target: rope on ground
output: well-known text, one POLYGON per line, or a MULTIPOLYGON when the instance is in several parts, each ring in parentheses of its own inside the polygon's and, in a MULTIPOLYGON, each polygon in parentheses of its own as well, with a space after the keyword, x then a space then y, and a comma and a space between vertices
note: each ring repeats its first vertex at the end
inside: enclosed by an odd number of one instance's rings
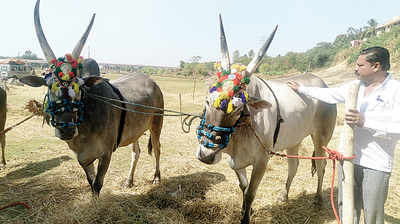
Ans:
POLYGON ((289 158, 305 159, 320 160, 324 160, 329 159, 333 161, 333 169, 331 181, 331 192, 330 196, 331 202, 331 206, 333 210, 336 220, 339 224, 341 224, 341 222, 335 206, 334 201, 333 193, 335 176, 336 166, 336 160, 342 161, 345 160, 350 160, 355 158, 355 156, 345 157, 340 153, 338 151, 332 150, 326 147, 327 146, 322 146, 322 147, 328 154, 328 156, 315 157, 311 157, 294 155, 290 155, 282 154, 275 152, 269 151, 265 146, 258 135, 257 134, 253 126, 250 123, 249 127, 251 128, 257 139, 263 148, 268 151, 269 154, 272 155, 289 158))
POLYGON ((0 211, 10 207, 13 207, 19 205, 23 205, 26 209, 30 209, 30 207, 27 203, 23 202, 16 202, 12 203, 6 206, 0 208, 0 211))
POLYGON ((328 156, 316 157, 298 156, 282 154, 274 152, 269 152, 269 154, 282 157, 290 158, 305 159, 320 160, 324 160, 329 159, 333 161, 333 169, 331 181, 331 194, 330 192, 331 206, 332 208, 337 222, 340 224, 341 222, 336 209, 334 202, 334 196, 333 192, 335 179, 336 164, 336 160, 340 161, 354 159, 355 157, 356 156, 346 157, 345 157, 340 153, 338 151, 332 150, 324 146, 321 147, 328 153, 328 156))

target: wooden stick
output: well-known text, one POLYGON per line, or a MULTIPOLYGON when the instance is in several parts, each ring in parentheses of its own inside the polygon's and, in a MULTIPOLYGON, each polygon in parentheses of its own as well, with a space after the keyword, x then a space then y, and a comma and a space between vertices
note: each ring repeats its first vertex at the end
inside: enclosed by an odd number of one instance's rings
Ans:
MULTIPOLYGON (((342 212, 343 216, 342 219, 342 223, 347 224, 352 224, 354 219, 354 166, 352 160, 343 160, 343 177, 341 181, 342 185, 343 193, 342 198, 343 202, 342 212)), ((344 153, 344 157, 348 157, 353 156, 354 152, 354 131, 353 127, 349 125, 344 122, 344 153)), ((357 108, 357 100, 360 83, 358 82, 350 86, 348 94, 346 100, 345 110, 357 108)))
POLYGON ((196 77, 194 74, 194 80, 193 93, 193 104, 195 101, 195 96, 196 82, 196 77))
MULTIPOLYGON (((182 108, 181 104, 182 106, 181 101, 181 93, 179 93, 179 112, 182 113, 182 109, 181 106, 182 108)), ((182 116, 180 116, 181 123, 182 125, 182 116)))
POLYGON ((15 127, 21 124, 35 116, 35 114, 30 115, 29 117, 27 117, 21 121, 11 126, 0 132, 0 135, 4 135, 5 134, 9 131, 13 129, 15 127))

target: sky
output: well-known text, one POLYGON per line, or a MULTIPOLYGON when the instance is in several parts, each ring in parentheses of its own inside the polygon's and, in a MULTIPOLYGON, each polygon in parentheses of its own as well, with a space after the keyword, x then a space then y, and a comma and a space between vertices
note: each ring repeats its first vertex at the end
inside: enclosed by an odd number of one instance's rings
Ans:
MULTIPOLYGON (((367 25, 367 21, 373 18, 380 24, 400 14, 400 0, 281 0, 275 1, 259 0, 116 0, 40 0, 40 15, 42 27, 50 45, 57 58, 71 52, 87 27, 93 13, 96 13, 96 18, 91 32, 81 55, 85 58, 89 56, 104 63, 170 66, 179 66, 180 60, 189 61, 194 56, 200 56, 203 61, 211 61, 220 60, 218 13, 222 15, 228 45, 231 56, 234 50, 239 50, 241 55, 252 49, 257 51, 270 34, 275 25, 279 26, 278 30, 267 54, 271 56, 283 55, 289 52, 303 52, 313 47, 320 42, 332 42, 338 34, 346 33, 349 27, 359 28, 367 25)), ((36 0, 0 0, 0 56, 20 56, 29 49, 40 57, 44 58, 34 30, 33 12, 36 0)))

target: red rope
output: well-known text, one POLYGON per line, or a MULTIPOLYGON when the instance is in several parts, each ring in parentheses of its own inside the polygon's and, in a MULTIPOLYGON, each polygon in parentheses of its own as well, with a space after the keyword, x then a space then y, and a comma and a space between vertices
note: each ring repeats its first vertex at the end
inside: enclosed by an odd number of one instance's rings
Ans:
POLYGON ((353 159, 356 157, 354 155, 349 157, 345 157, 340 153, 338 151, 332 150, 324 146, 321 147, 328 153, 328 156, 318 157, 295 156, 291 155, 287 155, 274 152, 269 152, 269 154, 270 154, 282 157, 290 158, 307 159, 318 160, 322 160, 329 159, 333 161, 333 171, 331 181, 331 196, 330 194, 331 201, 331 205, 338 224, 341 224, 341 222, 334 204, 333 192, 335 176, 336 160, 342 161, 343 160, 348 160, 353 159))
POLYGON ((30 209, 30 207, 27 203, 23 202, 15 202, 13 203, 12 203, 6 206, 0 208, 0 211, 10 207, 15 207, 13 206, 22 205, 26 207, 24 208, 30 209))

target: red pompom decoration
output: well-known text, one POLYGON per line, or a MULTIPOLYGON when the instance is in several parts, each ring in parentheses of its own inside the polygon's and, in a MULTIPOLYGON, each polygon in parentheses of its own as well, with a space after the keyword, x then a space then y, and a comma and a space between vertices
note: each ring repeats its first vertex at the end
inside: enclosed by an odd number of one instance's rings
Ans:
POLYGON ((78 64, 76 60, 74 60, 70 63, 72 67, 73 68, 77 68, 78 66, 78 64))
POLYGON ((64 76, 64 73, 63 72, 59 72, 58 75, 60 78, 64 76))
POLYGON ((59 63, 58 61, 57 67, 62 67, 60 66, 64 63, 60 61, 59 63))
POLYGON ((219 80, 219 82, 222 82, 228 78, 228 75, 226 75, 222 76, 219 80))
POLYGON ((231 89, 230 91, 229 89, 228 94, 230 97, 233 97, 234 93, 231 89))
POLYGON ((72 60, 72 55, 70 54, 66 54, 66 58, 68 61, 69 62, 73 61, 72 60))
POLYGON ((57 59, 53 59, 49 62, 52 64, 56 65, 57 61, 57 59))
POLYGON ((72 79, 74 77, 74 73, 71 71, 70 73, 69 71, 69 75, 72 79))
POLYGON ((217 92, 221 92, 222 90, 222 88, 220 86, 218 89, 217 87, 217 92))
POLYGON ((222 72, 218 72, 217 75, 218 79, 220 79, 222 72))

